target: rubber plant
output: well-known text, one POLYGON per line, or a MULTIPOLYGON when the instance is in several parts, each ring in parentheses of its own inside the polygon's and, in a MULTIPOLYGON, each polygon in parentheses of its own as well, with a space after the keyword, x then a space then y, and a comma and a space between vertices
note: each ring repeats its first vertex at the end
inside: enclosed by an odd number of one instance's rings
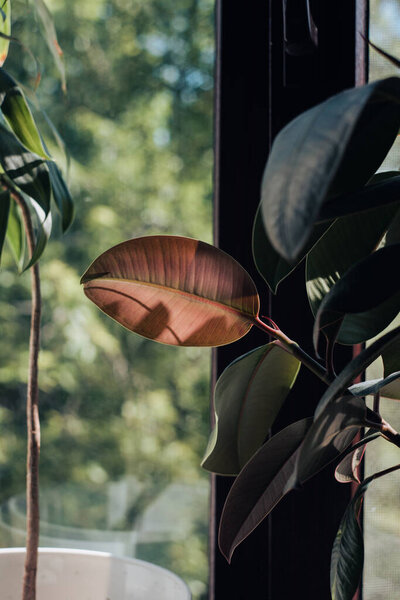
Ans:
MULTIPOLYGON (((340 482, 359 481, 359 467, 366 444, 378 436, 400 448, 400 436, 380 413, 379 395, 400 400, 400 327, 392 325, 400 307, 400 279, 394 271, 400 263, 400 171, 376 173, 398 134, 400 123, 400 78, 393 77, 341 92, 293 119, 275 138, 263 176, 260 205, 254 220, 253 251, 256 265, 273 293, 295 267, 304 268, 310 308, 315 317, 313 333, 315 356, 309 355, 271 320, 260 319, 260 298, 251 277, 234 259, 217 248, 197 240, 168 235, 143 237, 123 242, 100 255, 81 277, 85 295, 109 316, 136 333, 162 343, 183 346, 218 346, 236 341, 256 326, 266 334, 266 343, 233 361, 220 376, 214 392, 215 424, 202 465, 215 473, 237 476, 226 501, 220 523, 219 546, 229 562, 236 547, 254 530, 286 493, 298 488, 333 460, 338 461, 336 476, 340 482), (269 431, 301 368, 308 369, 327 386, 312 416, 293 423, 269 438, 269 431), (335 368, 335 348, 337 344, 359 344, 372 340, 337 374, 335 368), (377 357, 383 357, 384 376, 377 380, 353 383, 377 357), (366 405, 365 396, 374 395, 373 407, 366 405), (352 445, 357 435, 362 438, 352 445)), ((370 482, 400 467, 400 463, 362 481, 343 518, 332 550, 331 591, 333 600, 351 600, 359 582, 363 560, 363 544, 358 520, 361 501, 370 482)))
MULTIPOLYGON (((53 202, 60 214, 62 231, 67 231, 73 217, 73 203, 60 169, 51 157, 35 121, 28 101, 20 85, 3 67, 8 54, 10 40, 18 43, 33 57, 28 49, 11 36, 11 0, 6 0, 1 4, 0 17, 0 258, 6 239, 16 260, 18 269, 21 274, 29 270, 31 275, 31 316, 27 394, 27 480, 26 484, 27 530, 26 553, 22 600, 35 600, 36 590, 37 553, 39 540, 39 465, 40 443, 38 364, 40 342, 41 302, 39 260, 46 246, 52 227, 53 202)), ((43 26, 47 43, 58 48, 58 62, 62 61, 50 14, 43 0, 34 0, 33 5, 43 26)), ((63 72, 61 74, 62 86, 64 86, 63 72)))

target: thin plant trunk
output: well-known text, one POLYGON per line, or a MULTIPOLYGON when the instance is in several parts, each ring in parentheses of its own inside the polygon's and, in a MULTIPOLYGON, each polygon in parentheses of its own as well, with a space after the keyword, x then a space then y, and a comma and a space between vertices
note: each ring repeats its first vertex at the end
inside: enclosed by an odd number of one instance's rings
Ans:
MULTIPOLYGON (((26 504, 27 516, 26 527, 27 533, 25 566, 23 584, 22 600, 36 600, 36 579, 39 537, 39 466, 40 444, 39 400, 38 377, 38 360, 40 341, 41 299, 39 269, 37 262, 31 269, 31 298, 32 302, 29 349, 29 371, 28 376, 26 413, 27 417, 27 464, 26 487, 26 504)), ((29 210, 23 198, 17 193, 11 192, 14 199, 21 209, 30 257, 33 253, 35 243, 32 223, 29 210)))

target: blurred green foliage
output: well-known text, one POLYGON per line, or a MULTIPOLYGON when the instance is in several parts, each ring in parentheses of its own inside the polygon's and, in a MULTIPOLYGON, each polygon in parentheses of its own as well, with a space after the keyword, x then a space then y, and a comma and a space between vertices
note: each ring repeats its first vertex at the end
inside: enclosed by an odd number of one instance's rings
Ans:
MULTIPOLYGON (((43 75, 35 96, 41 108, 35 114, 41 128, 48 129, 46 114, 55 125, 70 152, 69 184, 76 206, 76 219, 69 232, 61 237, 61 224, 56 222, 55 233, 41 261, 42 290, 44 300, 40 382, 42 433, 41 484, 44 488, 67 482, 105 484, 132 474, 155 490, 176 479, 194 483, 204 476, 198 466, 208 436, 209 351, 164 347, 127 332, 92 307, 79 288, 79 277, 94 257, 112 245, 132 237, 157 233, 175 233, 211 241, 212 106, 213 66, 213 2, 209 0, 53 0, 47 3, 53 14, 67 69, 67 94, 62 91, 60 75, 41 34, 41 26, 30 3, 13 0, 13 35, 22 41, 37 58, 43 75)), ((0 502, 23 490, 25 473, 25 405, 30 297, 28 273, 18 277, 9 249, 5 249, 0 274, 0 502)), ((161 562, 190 580, 207 580, 206 537, 206 514, 200 526, 197 522, 184 548, 171 546, 161 562)), ((37 65, 22 46, 12 43, 5 68, 23 84, 33 104, 37 102, 31 91, 37 76, 37 65)), ((55 140, 50 149, 63 169, 68 161, 55 140)))

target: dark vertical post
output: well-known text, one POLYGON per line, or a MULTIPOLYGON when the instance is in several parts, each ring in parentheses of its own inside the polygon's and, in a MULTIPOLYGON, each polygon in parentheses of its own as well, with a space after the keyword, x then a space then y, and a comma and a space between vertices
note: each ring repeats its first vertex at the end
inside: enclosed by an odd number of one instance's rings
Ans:
MULTIPOLYGON (((278 131, 297 114, 337 92, 362 81, 356 74, 356 54, 361 72, 363 57, 362 37, 356 33, 357 23, 365 28, 364 0, 339 0, 329 3, 310 0, 311 13, 318 31, 318 46, 307 53, 288 54, 283 35, 284 23, 283 0, 273 0, 244 4, 235 0, 217 0, 217 52, 215 140, 215 243, 236 258, 254 277, 262 299, 262 314, 269 314, 293 338, 311 352, 312 319, 304 292, 304 277, 301 267, 294 276, 282 283, 277 296, 270 298, 266 285, 256 272, 252 259, 251 244, 252 223, 259 201, 260 183, 271 142, 278 131)), ((235 552, 231 565, 227 564, 217 548, 217 528, 224 501, 232 482, 231 478, 213 477, 212 503, 210 600, 286 600, 303 595, 309 600, 329 600, 329 568, 331 545, 341 516, 350 497, 350 487, 337 485, 329 468, 298 492, 288 496, 272 514, 235 552)), ((323 390, 323 386, 311 376, 304 372, 279 417, 278 428, 311 414, 323 390)), ((214 352, 213 369, 216 378, 234 358, 267 341, 258 331, 252 331, 246 338, 214 352)))

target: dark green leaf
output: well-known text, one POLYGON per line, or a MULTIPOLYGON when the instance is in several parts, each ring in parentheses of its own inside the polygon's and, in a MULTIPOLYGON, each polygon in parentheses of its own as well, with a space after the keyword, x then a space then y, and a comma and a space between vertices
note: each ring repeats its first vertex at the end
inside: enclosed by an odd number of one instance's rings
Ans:
POLYGON ((1 256, 7 229, 10 207, 10 195, 8 191, 0 191, 0 260, 1 256))
POLYGON ((393 274, 393 266, 400 263, 400 244, 394 244, 378 250, 356 264, 347 271, 324 298, 318 310, 314 327, 314 347, 318 346, 319 335, 321 331, 329 338, 334 339, 346 313, 361 313, 372 309, 386 301, 400 291, 400 279, 393 274))
POLYGON ((33 253, 28 263, 23 270, 24 272, 38 262, 46 246, 51 233, 52 222, 51 213, 49 212, 46 217, 44 212, 41 208, 35 201, 30 201, 35 215, 36 227, 36 241, 33 253))
POLYGON ((301 446, 297 459, 295 472, 294 476, 297 482, 302 484, 313 476, 335 459, 348 447, 358 432, 366 423, 367 408, 363 399, 348 395, 330 402, 322 412, 316 417, 301 446))
POLYGON ((292 475, 298 449, 312 422, 312 417, 294 423, 282 430, 265 443, 246 465, 236 479, 227 497, 221 518, 219 534, 219 544, 222 554, 230 561, 235 548, 249 535, 270 512, 283 496, 293 488, 287 487, 292 475))
POLYGON ((22 269, 25 251, 23 227, 19 210, 15 202, 12 202, 10 208, 7 232, 7 239, 19 271, 22 269))
POLYGON ((395 341, 400 340, 400 327, 397 327, 379 338, 369 346, 363 350, 351 361, 346 366, 330 385, 322 397, 315 411, 315 418, 317 418, 326 408, 329 403, 339 396, 343 394, 348 387, 361 372, 363 371, 391 345, 395 341))
POLYGON ((8 39, 11 33, 11 0, 5 0, 5 2, 2 2, 2 12, 0 20, 0 34, 3 34, 0 38, 0 67, 2 66, 7 58, 10 40, 8 39))
POLYGON ((225 475, 236 475, 262 444, 297 376, 300 366, 300 362, 280 346, 277 341, 255 349, 237 359, 227 367, 218 380, 214 395, 215 425, 202 464, 205 469, 225 475))
POLYGON ((400 78, 391 78, 342 92, 302 114, 286 126, 279 134, 274 142, 263 178, 261 208, 263 220, 269 239, 276 250, 289 261, 297 259, 305 245, 322 205, 330 198, 355 191, 369 180, 381 163, 397 135, 400 123, 399 99, 400 95, 400 78))
POLYGON ((309 240, 304 250, 296 262, 292 264, 288 262, 277 253, 270 243, 264 229, 262 218, 258 209, 254 223, 253 230, 253 255, 256 266, 259 272, 266 282, 274 294, 276 293, 279 283, 289 275, 328 228, 330 224, 323 224, 315 225, 309 240))
POLYGON ((386 387, 395 381, 400 378, 400 370, 391 374, 384 378, 366 381, 352 385, 349 390, 354 396, 361 397, 369 395, 374 395, 379 392, 383 394, 386 387))
POLYGON ((49 173, 48 169, 42 158, 24 148, 14 135, 0 123, 0 162, 5 172, 15 185, 28 195, 38 202, 47 215, 50 207, 50 203, 51 191, 49 173))
POLYGON ((0 101, 1 109, 8 123, 15 134, 20 141, 27 149, 43 158, 49 158, 45 150, 39 133, 33 118, 31 111, 21 90, 17 83, 4 69, 0 68, 0 101))
POLYGON ((62 218, 62 228, 64 233, 69 227, 73 221, 74 213, 74 207, 72 199, 67 186, 60 170, 55 163, 51 161, 47 161, 47 165, 49 170, 51 185, 54 199, 62 218))

